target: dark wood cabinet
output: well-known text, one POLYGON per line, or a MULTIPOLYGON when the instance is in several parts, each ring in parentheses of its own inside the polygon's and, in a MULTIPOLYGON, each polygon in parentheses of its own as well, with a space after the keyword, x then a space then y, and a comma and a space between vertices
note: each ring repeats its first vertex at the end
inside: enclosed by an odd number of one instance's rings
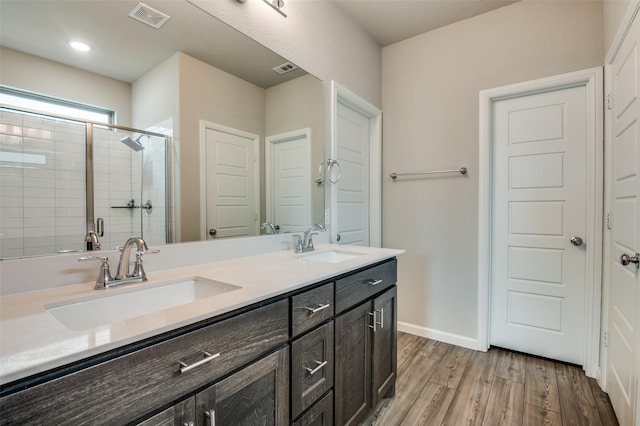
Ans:
POLYGON ((292 393, 291 400, 293 418, 297 417, 321 396, 333 387, 334 381, 334 325, 332 321, 294 341, 292 345, 292 366, 291 389, 292 393))
POLYGON ((335 345, 336 349, 335 378, 335 419, 337 425, 355 425, 361 422, 380 401, 384 396, 393 396, 395 389, 396 367, 396 334, 397 330, 396 311, 396 287, 394 286, 374 299, 365 302, 335 318, 335 345))
POLYGON ((393 287, 377 298, 373 300, 374 310, 376 314, 376 330, 373 337, 373 372, 372 376, 373 386, 373 408, 385 397, 392 397, 395 393, 395 383, 397 372, 397 287, 393 287))
POLYGON ((336 349, 335 376, 335 397, 336 401, 335 416, 337 425, 355 425, 365 418, 371 407, 371 397, 372 335, 371 326, 373 322, 371 302, 367 302, 335 319, 335 345, 336 349))
POLYGON ((223 425, 264 425, 283 426, 289 424, 289 363, 288 348, 284 348, 256 362, 227 378, 196 394, 196 426, 223 425))
POLYGON ((309 330, 334 316, 334 284, 332 282, 293 296, 292 298, 292 336, 295 337, 309 330))
POLYGON ((171 426, 256 425, 284 426, 288 424, 289 410, 289 362, 288 349, 286 347, 256 362, 187 399, 172 406, 140 423, 136 426, 171 426))
POLYGON ((395 390, 396 370, 396 289, 397 261, 392 259, 369 267, 286 294, 192 326, 100 355, 100 360, 88 359, 66 367, 64 375, 57 373, 35 382, 29 377, 0 399, 0 425, 45 424, 118 424, 198 426, 211 425, 286 425, 308 426, 354 425, 366 418, 383 397, 392 396, 395 390))
POLYGON ((182 335, 112 359, 27 389, 0 398, 0 424, 26 424, 43 415, 50 424, 125 424, 175 401, 254 360, 279 346, 286 345, 289 333, 289 308, 287 300, 280 300, 182 335), (184 366, 199 365, 195 368, 186 370, 184 366), (201 363, 205 358, 211 361, 201 363))
POLYGON ((195 426, 195 397, 190 397, 184 401, 180 402, 140 423, 136 426, 195 426))
POLYGON ((334 424, 333 408, 334 408, 333 392, 328 392, 324 397, 299 419, 293 423, 293 426, 333 426, 334 424))

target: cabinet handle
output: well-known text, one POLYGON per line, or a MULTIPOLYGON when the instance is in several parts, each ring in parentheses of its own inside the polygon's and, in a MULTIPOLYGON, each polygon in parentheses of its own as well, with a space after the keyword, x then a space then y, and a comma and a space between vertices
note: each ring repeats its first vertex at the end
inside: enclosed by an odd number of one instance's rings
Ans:
MULTIPOLYGON (((380 330, 384 328, 384 308, 382 308, 378 310, 375 311, 380 313, 380 321, 376 323, 380 326, 380 330)), ((374 317, 374 322, 375 320, 375 315, 374 317)))
POLYGON ((215 410, 208 410, 204 412, 204 413, 208 420, 210 426, 215 426, 215 410))
POLYGON ((366 282, 370 285, 373 286, 383 283, 382 282, 384 281, 381 279, 376 279, 378 280, 372 279, 371 279, 366 282))
POLYGON ((367 314, 373 317, 373 325, 368 325, 369 328, 372 328, 374 333, 376 332, 376 311, 372 312, 370 312, 367 314))
POLYGON ((330 307, 332 305, 328 304, 323 304, 325 305, 319 304, 317 308, 313 308, 305 307, 309 312, 310 315, 312 315, 316 313, 326 309, 330 307))
POLYGON ((312 369, 308 367, 305 368, 309 375, 313 375, 325 366, 328 362, 329 361, 325 361, 321 362, 316 360, 317 367, 313 369, 312 369))
POLYGON ((193 422, 186 422, 182 425, 185 426, 195 426, 195 423, 193 422))
POLYGON ((189 365, 179 360, 180 368, 180 372, 181 374, 185 373, 206 363, 207 363, 220 356, 220 353, 213 354, 213 355, 207 352, 203 352, 204 358, 201 360, 189 365))

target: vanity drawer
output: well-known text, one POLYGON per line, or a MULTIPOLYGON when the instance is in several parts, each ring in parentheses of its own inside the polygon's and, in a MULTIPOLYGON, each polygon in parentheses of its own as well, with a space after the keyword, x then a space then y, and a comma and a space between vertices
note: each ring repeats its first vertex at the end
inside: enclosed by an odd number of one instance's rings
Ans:
POLYGON ((304 292, 292 297, 292 335, 294 337, 310 329, 328 319, 332 317, 334 313, 334 283, 329 283, 304 292))
POLYGON ((288 300, 276 302, 120 357, 16 393, 8 395, 0 399, 1 424, 26 424, 36 418, 46 418, 47 424, 124 424, 134 420, 143 414, 168 404, 234 370, 276 347, 288 341, 288 300))
POLYGON ((333 405, 334 405, 333 396, 333 390, 326 395, 313 407, 299 419, 293 423, 293 426, 333 426, 334 422, 333 405))
POLYGON ((311 332, 292 343, 291 403, 292 411, 292 418, 296 417, 309 407, 322 395, 333 387, 334 379, 334 322, 332 321, 311 332))
POLYGON ((395 284, 397 280, 397 259, 392 260, 372 267, 336 281, 336 314, 356 305, 360 302, 395 284))

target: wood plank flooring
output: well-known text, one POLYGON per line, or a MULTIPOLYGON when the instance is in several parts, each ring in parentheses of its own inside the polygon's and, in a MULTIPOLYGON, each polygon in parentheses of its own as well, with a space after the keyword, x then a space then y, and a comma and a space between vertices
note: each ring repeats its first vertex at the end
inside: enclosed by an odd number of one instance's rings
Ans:
POLYGON ((398 372, 395 397, 384 401, 376 412, 364 424, 379 426, 449 425, 453 426, 466 425, 490 426, 507 425, 538 426, 542 425, 575 426, 597 425, 614 426, 618 424, 607 395, 601 391, 596 381, 586 377, 581 368, 574 366, 496 348, 483 353, 404 333, 398 333, 398 372))

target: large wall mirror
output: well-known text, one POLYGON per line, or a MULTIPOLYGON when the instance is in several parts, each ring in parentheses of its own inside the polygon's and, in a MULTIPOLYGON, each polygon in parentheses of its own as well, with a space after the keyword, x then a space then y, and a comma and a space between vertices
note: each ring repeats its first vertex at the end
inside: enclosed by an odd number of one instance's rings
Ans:
POLYGON ((5 96, 0 117, 0 259, 48 254, 86 248, 85 234, 92 229, 100 234, 103 250, 123 244, 125 235, 139 234, 156 244, 301 231, 324 219, 324 183, 322 173, 324 149, 323 82, 187 1, 87 0, 3 0, 0 4, 0 83, 5 96), (94 125, 90 133, 82 121, 62 120, 71 113, 37 115, 38 106, 17 107, 6 94, 53 100, 113 113, 113 127, 94 125), (85 42, 92 49, 86 53, 72 50, 68 43, 75 40, 85 42))

